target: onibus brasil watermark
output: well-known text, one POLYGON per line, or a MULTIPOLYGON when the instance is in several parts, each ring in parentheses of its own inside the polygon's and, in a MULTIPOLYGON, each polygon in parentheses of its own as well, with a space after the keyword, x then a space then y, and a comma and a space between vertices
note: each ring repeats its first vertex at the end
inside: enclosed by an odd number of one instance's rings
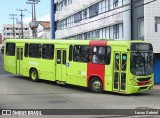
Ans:
POLYGON ((143 111, 135 110, 135 115, 158 115, 159 113, 159 111, 157 110, 145 110, 143 111))
POLYGON ((2 115, 42 115, 42 111, 38 110, 2 110, 2 115))

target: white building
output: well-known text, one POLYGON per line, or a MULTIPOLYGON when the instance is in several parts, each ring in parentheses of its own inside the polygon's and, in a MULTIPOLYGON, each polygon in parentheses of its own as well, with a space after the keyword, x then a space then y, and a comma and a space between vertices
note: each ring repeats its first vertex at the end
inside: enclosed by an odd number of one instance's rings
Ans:
POLYGON ((145 0, 145 4, 146 3, 150 2, 150 4, 146 4, 144 8, 144 37, 145 41, 151 42, 153 45, 154 53, 160 53, 160 0, 155 1, 155 2, 151 2, 151 1, 153 1, 154 0, 145 0))
POLYGON ((118 39, 131 40, 135 40, 140 39, 153 44, 154 58, 155 83, 160 83, 160 26, 160 0, 51 0, 51 7, 52 13, 51 11, 52 31, 52 38, 70 38, 72 37, 80 39, 112 39, 116 40, 118 39))
MULTIPOLYGON (((6 38, 21 38, 22 37, 21 24, 14 24, 14 31, 13 28, 13 24, 4 24, 3 27, 3 37, 6 38)), ((23 24, 23 37, 25 38, 29 38, 30 36, 30 29, 28 24, 23 24)))
POLYGON ((37 33, 37 37, 40 38, 44 38, 51 39, 51 35, 50 26, 50 22, 48 21, 37 21, 39 25, 38 24, 37 33))
POLYGON ((58 38, 67 38, 74 37, 80 39, 89 39, 87 38, 96 39, 125 39, 130 40, 131 38, 130 32, 131 32, 129 28, 131 24, 131 10, 124 12, 123 11, 131 7, 131 5, 125 6, 127 7, 121 7, 125 4, 130 3, 130 0, 126 1, 122 0, 55 0, 56 7, 55 16, 56 28, 55 37, 58 38))

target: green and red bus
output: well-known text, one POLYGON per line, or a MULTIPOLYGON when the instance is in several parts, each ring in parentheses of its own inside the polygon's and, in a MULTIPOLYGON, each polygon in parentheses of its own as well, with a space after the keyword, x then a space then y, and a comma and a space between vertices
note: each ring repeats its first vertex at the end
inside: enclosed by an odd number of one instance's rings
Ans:
POLYGON ((5 43, 4 58, 4 66, 5 70, 11 73, 29 77, 33 81, 37 81, 41 79, 52 81, 55 81, 60 84, 69 84, 86 87, 92 92, 99 93, 97 92, 108 91, 115 92, 125 94, 130 94, 148 90, 152 88, 154 84, 153 76, 153 49, 151 44, 143 41, 127 41, 95 40, 56 40, 34 39, 7 39, 5 43))

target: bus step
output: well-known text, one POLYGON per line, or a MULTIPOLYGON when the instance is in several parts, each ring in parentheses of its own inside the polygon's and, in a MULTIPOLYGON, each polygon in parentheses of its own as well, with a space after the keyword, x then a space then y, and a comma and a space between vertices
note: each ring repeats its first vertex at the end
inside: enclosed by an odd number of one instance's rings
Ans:
POLYGON ((57 79, 56 83, 58 84, 65 85, 65 82, 63 81, 58 81, 57 79))

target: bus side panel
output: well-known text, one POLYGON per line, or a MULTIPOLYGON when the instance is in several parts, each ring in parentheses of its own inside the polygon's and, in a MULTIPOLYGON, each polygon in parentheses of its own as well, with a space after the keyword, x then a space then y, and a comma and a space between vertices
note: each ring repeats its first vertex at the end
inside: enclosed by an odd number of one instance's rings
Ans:
POLYGON ((87 68, 87 73, 88 83, 90 78, 91 80, 91 76, 97 76, 98 77, 102 80, 103 86, 104 88, 104 79, 105 69, 105 65, 99 64, 94 64, 90 62, 91 63, 86 64, 88 65, 87 68))
POLYGON ((29 62, 28 62, 30 59, 26 57, 24 57, 23 60, 24 61, 23 66, 23 75, 29 77, 29 68, 30 70, 29 62))
MULTIPOLYGON (((105 84, 104 89, 104 90, 108 91, 112 91, 112 88, 113 84, 112 86, 113 80, 112 82, 113 78, 112 73, 113 66, 110 64, 111 65, 106 65, 105 68, 106 72, 105 70, 105 73, 104 86, 105 84)), ((111 59, 112 61, 112 58, 111 59)), ((112 63, 112 62, 111 61, 111 63, 112 63)))
POLYGON ((55 81, 55 62, 52 60, 41 59, 39 62, 40 65, 42 65, 38 68, 39 72, 39 78, 46 80, 55 81))
POLYGON ((6 56, 4 53, 4 69, 9 72, 15 74, 16 74, 16 57, 14 56, 6 56))
POLYGON ((86 80, 87 76, 86 78, 87 73, 86 75, 87 69, 87 64, 86 63, 74 62, 69 62, 69 66, 67 68, 67 82, 68 84, 72 84, 86 87, 87 85, 86 80))
POLYGON ((29 73, 31 68, 33 68, 37 69, 39 75, 39 79, 49 80, 51 81, 55 81, 55 72, 54 67, 55 69, 55 65, 53 61, 54 60, 47 60, 43 59, 39 58, 41 59, 35 58, 24 58, 25 63, 23 65, 24 69, 23 74, 24 76, 28 76, 29 78, 29 73))

